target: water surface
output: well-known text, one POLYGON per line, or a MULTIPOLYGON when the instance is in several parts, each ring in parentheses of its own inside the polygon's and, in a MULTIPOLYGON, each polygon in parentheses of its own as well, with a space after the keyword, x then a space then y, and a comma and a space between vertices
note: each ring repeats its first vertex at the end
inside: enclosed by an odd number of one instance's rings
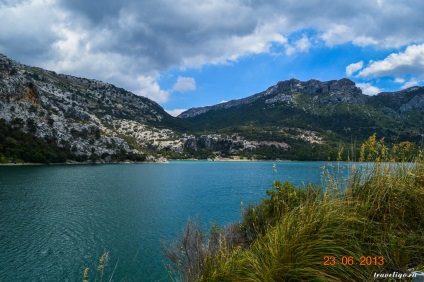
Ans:
POLYGON ((255 203, 265 196, 265 192, 275 179, 288 180, 298 185, 304 182, 319 182, 324 162, 276 162, 277 172, 272 171, 272 162, 217 162, 195 161, 173 161, 168 164, 92 165, 0 166, 0 281, 82 281, 82 273, 87 266, 93 274, 102 253, 108 251, 110 256, 109 265, 105 268, 108 279, 116 266, 113 281, 169 281, 164 265, 166 261, 161 254, 161 242, 176 237, 182 230, 187 218, 197 219, 207 227, 214 223, 225 225, 240 219, 240 203, 255 203))

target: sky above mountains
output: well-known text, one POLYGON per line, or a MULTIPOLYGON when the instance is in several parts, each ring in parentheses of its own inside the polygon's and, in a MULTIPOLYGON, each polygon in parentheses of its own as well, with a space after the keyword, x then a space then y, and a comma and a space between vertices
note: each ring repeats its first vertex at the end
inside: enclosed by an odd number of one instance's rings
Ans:
POLYGON ((253 0, 206 0, 202 1, 186 0, 120 0, 0 0, 0 52, 22 63, 41 67, 61 73, 102 80, 155 100, 174 115, 187 108, 214 104, 251 95, 264 90, 282 80, 293 78, 304 80, 314 79, 329 80, 347 77, 355 81, 365 94, 374 95, 382 91, 393 91, 424 83, 424 0, 358 0, 354 1, 334 0, 253 0))

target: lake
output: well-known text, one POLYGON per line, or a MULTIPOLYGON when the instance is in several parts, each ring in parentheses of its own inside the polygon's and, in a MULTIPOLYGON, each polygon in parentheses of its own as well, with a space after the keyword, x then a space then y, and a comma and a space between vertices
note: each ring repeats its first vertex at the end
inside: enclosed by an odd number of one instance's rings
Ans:
POLYGON ((106 267, 105 276, 107 282, 115 269, 112 281, 170 281, 165 268, 166 261, 161 252, 161 243, 177 237, 188 218, 199 220, 207 229, 214 223, 225 225, 241 219, 241 204, 258 203, 274 180, 289 180, 298 185, 304 182, 319 182, 325 162, 276 162, 277 172, 272 171, 272 162, 218 162, 196 161, 172 161, 167 164, 59 165, 23 166, 0 166, 0 281, 82 281, 84 268, 89 267, 90 276, 94 274, 100 257, 104 252, 109 251, 109 262, 106 267))

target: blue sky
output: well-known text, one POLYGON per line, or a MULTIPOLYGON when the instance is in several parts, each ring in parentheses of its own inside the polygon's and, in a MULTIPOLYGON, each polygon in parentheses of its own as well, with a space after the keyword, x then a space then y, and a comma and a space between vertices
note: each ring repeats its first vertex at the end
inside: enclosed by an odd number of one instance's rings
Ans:
POLYGON ((0 0, 0 52, 22 63, 41 67, 63 73, 106 81, 154 100, 174 115, 187 108, 209 105, 258 93, 280 81, 292 78, 303 80, 318 79, 323 81, 347 77, 353 80, 367 95, 375 95, 382 91, 394 91, 417 85, 422 85, 424 80, 424 2, 420 0, 397 1, 393 0, 311 0, 307 1, 277 0, 206 0, 202 1, 188 0, 124 0, 120 1, 104 0, 0 0))
POLYGON ((420 74, 407 73, 406 75, 388 75, 372 77, 357 76, 360 70, 350 73, 346 67, 362 62, 362 69, 372 61, 382 61, 392 54, 403 53, 408 46, 403 46, 396 48, 379 48, 372 46, 355 46, 352 42, 330 47, 323 44, 319 44, 310 47, 307 51, 294 54, 263 54, 243 57, 234 62, 220 65, 208 65, 201 68, 192 68, 184 70, 172 69, 165 73, 158 82, 163 89, 172 89, 179 77, 193 78, 197 86, 183 91, 174 91, 169 100, 162 106, 175 109, 186 109, 188 105, 195 107, 216 104, 223 101, 242 98, 265 90, 279 81, 294 78, 301 80, 317 79, 323 81, 338 79, 345 77, 352 79, 366 94, 371 95, 386 91, 396 91, 415 85, 422 85, 422 81, 418 79, 420 74))
POLYGON ((304 53, 292 55, 281 54, 277 55, 265 54, 249 56, 227 64, 205 66, 200 69, 189 69, 185 70, 173 69, 165 73, 158 82, 163 89, 171 89, 179 77, 192 77, 196 83, 196 90, 174 91, 168 102, 162 105, 171 105, 175 108, 185 109, 186 105, 195 106, 211 105, 224 101, 245 97, 265 90, 279 81, 294 78, 301 80, 317 79, 324 81, 347 77, 361 84, 369 83, 383 91, 399 90, 402 84, 396 83, 390 78, 365 79, 346 74, 346 67, 353 62, 368 61, 387 57, 391 51, 357 47, 349 43, 330 48, 325 46, 315 47, 304 53))

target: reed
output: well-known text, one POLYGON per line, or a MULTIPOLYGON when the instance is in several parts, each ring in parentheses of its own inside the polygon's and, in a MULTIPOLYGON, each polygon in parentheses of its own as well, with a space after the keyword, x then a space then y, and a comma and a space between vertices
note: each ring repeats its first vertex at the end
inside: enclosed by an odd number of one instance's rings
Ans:
MULTIPOLYGON (((109 252, 104 252, 106 253, 103 253, 99 260, 95 274, 94 281, 95 282, 100 281, 98 282, 102 282, 104 278, 104 272, 105 268, 108 264, 109 260, 109 252)), ((89 272, 90 269, 86 267, 83 273, 83 282, 89 282, 90 277, 89 272)), ((108 281, 111 281, 112 277, 111 279, 108 281)))
POLYGON ((202 268, 197 271, 196 278, 187 281, 372 281, 374 272, 380 273, 397 271, 407 273, 414 269, 422 269, 424 265, 424 160, 422 152, 405 142, 391 147, 386 146, 383 139, 377 140, 374 134, 360 149, 359 163, 349 163, 349 177, 345 180, 340 173, 327 173, 324 187, 310 184, 303 187, 295 187, 289 183, 274 182, 273 187, 267 193, 268 197, 256 206, 249 206, 243 210, 243 221, 233 226, 240 226, 232 231, 232 237, 222 232, 221 243, 212 252, 208 244, 202 244, 202 268), (237 243, 232 242, 231 238, 237 238, 237 243))

